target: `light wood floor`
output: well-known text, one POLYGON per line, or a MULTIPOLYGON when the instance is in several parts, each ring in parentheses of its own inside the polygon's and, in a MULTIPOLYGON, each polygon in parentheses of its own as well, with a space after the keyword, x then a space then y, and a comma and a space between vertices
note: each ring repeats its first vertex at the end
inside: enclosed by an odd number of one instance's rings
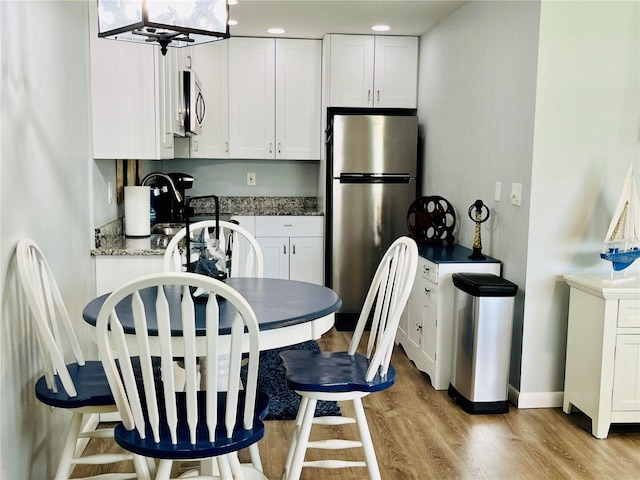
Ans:
MULTIPOLYGON (((392 363, 397 371, 397 383, 387 391, 371 394, 364 401, 383 480, 428 479, 597 479, 640 479, 640 425, 613 425, 607 440, 599 440, 590 435, 590 419, 579 412, 566 416, 560 408, 518 410, 512 407, 507 415, 468 415, 452 402, 445 391, 436 391, 431 387, 428 376, 418 371, 408 359, 400 347, 396 347, 392 363)), ((267 421, 265 438, 259 443, 265 474, 271 480, 277 480, 280 476, 293 426, 293 421, 267 421)), ((360 480, 366 477, 366 469, 331 470, 303 469, 302 479, 360 480)), ((346 350, 351 333, 331 331, 319 341, 322 350, 346 350)), ((119 447, 102 442, 90 444, 89 449, 117 451, 119 447)), ((339 427, 314 427, 326 430, 312 432, 312 439, 326 437, 327 431, 339 427)), ((345 459, 361 458, 356 450, 343 453, 345 459)), ((77 467, 75 475, 79 477, 88 474, 88 467, 77 467)), ((345 431, 345 435, 355 437, 355 429, 345 431)), ((309 452, 306 458, 320 457, 309 452)), ((350 414, 349 410, 343 406, 343 413, 350 414)))

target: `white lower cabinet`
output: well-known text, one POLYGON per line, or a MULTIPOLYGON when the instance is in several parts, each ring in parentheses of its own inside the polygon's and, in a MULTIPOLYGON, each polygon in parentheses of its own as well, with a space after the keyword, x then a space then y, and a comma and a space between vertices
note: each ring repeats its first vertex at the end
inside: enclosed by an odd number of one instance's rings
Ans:
POLYGON ((472 250, 456 245, 446 247, 421 247, 418 269, 406 309, 402 316, 396 339, 419 370, 429 375, 433 387, 437 390, 446 390, 451 380, 452 366, 453 334, 453 298, 455 287, 452 280, 452 274, 458 272, 491 273, 500 276, 501 266, 499 261, 489 258, 480 262, 474 262, 467 259, 472 250))
POLYGON ((640 423, 640 280, 612 285, 607 283, 608 277, 595 275, 568 275, 563 277, 570 287, 563 411, 568 414, 574 406, 592 419, 592 435, 598 438, 607 438, 611 423, 640 423))
POLYGON ((140 276, 152 273, 163 272, 163 255, 99 255, 95 257, 96 285, 96 292, 98 296, 111 292, 123 284, 140 276))
POLYGON ((324 281, 324 249, 323 218, 316 216, 256 216, 255 221, 255 236, 262 249, 265 263, 265 277, 279 278, 303 281, 322 285, 324 281))

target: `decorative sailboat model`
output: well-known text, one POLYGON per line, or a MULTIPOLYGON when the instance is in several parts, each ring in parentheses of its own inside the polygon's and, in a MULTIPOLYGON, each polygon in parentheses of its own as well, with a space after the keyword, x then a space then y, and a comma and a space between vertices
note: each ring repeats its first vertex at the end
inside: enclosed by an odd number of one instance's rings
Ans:
POLYGON ((633 278, 625 276, 616 280, 613 273, 624 270, 640 257, 640 204, 633 175, 632 163, 630 164, 620 197, 604 241, 601 257, 612 263, 611 279, 606 282, 614 283, 634 280, 633 278))

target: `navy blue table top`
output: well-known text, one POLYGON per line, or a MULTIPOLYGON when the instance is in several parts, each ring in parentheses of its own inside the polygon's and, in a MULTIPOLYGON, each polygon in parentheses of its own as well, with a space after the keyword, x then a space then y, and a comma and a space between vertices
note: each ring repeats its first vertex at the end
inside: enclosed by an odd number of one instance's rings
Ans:
MULTIPOLYGON (((257 316, 260 330, 268 330, 291 326, 324 317, 336 311, 342 302, 338 294, 326 287, 310 283, 288 280, 268 278, 252 278, 234 277, 226 279, 225 283, 238 291, 250 304, 257 316)), ((149 335, 157 335, 155 308, 155 287, 140 292, 147 314, 149 335)), ((229 334, 235 311, 224 299, 219 299, 220 315, 220 334, 229 334)), ((84 309, 82 314, 85 321, 95 327, 100 309, 109 294, 105 294, 91 301, 84 309)), ((125 299, 115 308, 126 333, 134 333, 130 302, 125 299)), ((172 318, 180 319, 180 306, 181 290, 169 288, 166 291, 172 318)), ((196 329, 204 327, 204 318, 205 302, 196 302, 196 329)), ((176 324, 176 329, 172 328, 172 333, 179 335, 182 329, 176 324)), ((204 335, 202 328, 197 334, 204 335)))
POLYGON ((479 260, 472 260, 468 258, 473 252, 472 250, 457 244, 445 245, 441 245, 418 243, 419 255, 422 257, 435 263, 500 263, 500 261, 485 254, 486 258, 479 260))

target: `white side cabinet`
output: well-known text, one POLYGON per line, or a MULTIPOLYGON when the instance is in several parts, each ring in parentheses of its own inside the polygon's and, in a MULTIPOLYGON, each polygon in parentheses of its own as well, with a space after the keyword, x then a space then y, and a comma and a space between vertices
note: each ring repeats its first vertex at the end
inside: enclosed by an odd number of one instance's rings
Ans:
POLYGON ((319 160, 322 135, 321 122, 321 42, 317 40, 250 38, 229 38, 229 158, 249 159, 319 160))
POLYGON ((318 216, 256 216, 255 221, 255 236, 262 249, 265 262, 265 277, 281 278, 308 282, 323 285, 324 281, 324 247, 323 218, 318 216))
POLYGON ((612 285, 605 282, 608 277, 593 275, 568 275, 563 277, 570 287, 563 411, 568 414, 574 406, 592 419, 592 435, 598 438, 607 438, 611 423, 640 423, 640 280, 612 285))
POLYGON ((111 292, 123 284, 140 276, 152 273, 163 272, 163 255, 95 255, 96 293, 99 296, 111 292))
POLYGON ((453 273, 462 272, 489 273, 500 276, 501 266, 499 261, 489 257, 482 261, 472 261, 467 258, 473 252, 465 247, 453 245, 445 247, 421 245, 420 250, 419 266, 407 306, 401 320, 396 340, 404 349, 409 359, 413 361, 417 368, 429 375, 433 387, 437 390, 447 390, 451 379, 453 342, 453 300, 455 287, 452 280, 453 273))
POLYGON ((336 107, 374 107, 417 108, 418 50, 418 37, 350 35, 329 34, 323 38, 325 74, 327 89, 327 106, 336 107))

